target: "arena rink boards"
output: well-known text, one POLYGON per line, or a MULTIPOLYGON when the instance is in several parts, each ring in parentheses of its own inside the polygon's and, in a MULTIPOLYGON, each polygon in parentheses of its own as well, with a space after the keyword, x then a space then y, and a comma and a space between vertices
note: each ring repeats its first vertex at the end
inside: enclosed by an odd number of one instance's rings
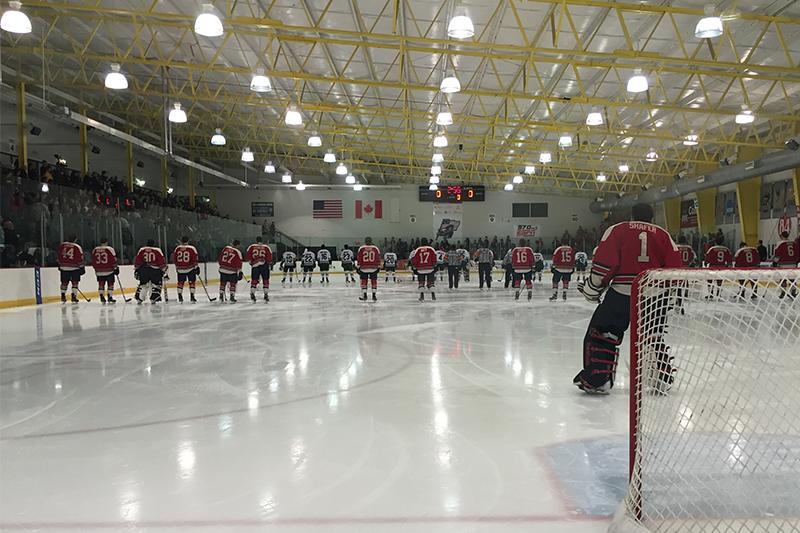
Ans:
POLYGON ((514 302, 511 290, 478 291, 475 279, 454 293, 439 287, 437 303, 418 303, 415 283, 385 284, 381 278, 377 304, 357 302, 358 290, 337 276, 328 287, 320 287, 317 274, 313 286, 284 288, 273 275, 270 304, 249 302, 246 284, 240 284, 237 305, 209 303, 201 291, 196 305, 172 303, 165 305, 54 304, 0 311, 0 530, 19 531, 384 531, 543 531, 563 533, 604 531, 626 487, 627 377, 624 367, 614 394, 604 398, 582 396, 570 382, 580 366, 580 345, 592 308, 572 289, 569 302, 549 303, 549 279, 536 284, 534 302, 514 302))

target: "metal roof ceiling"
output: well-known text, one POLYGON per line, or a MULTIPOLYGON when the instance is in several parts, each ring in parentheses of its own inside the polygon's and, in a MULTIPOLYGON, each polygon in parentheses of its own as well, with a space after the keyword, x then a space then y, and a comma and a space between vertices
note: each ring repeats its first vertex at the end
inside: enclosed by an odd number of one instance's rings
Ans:
POLYGON ((173 127, 173 140, 193 156, 229 165, 239 160, 241 148, 251 146, 260 164, 270 159, 313 182, 343 181, 321 157, 328 148, 351 163, 352 170, 371 183, 427 182, 440 99, 455 119, 448 128, 443 180, 500 185, 533 163, 538 173, 527 185, 572 192, 621 192, 672 180, 677 172, 698 163, 715 162, 744 145, 763 149, 779 147, 800 125, 800 3, 795 0, 716 2, 714 7, 726 17, 724 36, 709 41, 694 38, 694 27, 707 1, 693 0, 627 3, 598 0, 469 0, 456 5, 467 10, 475 25, 475 38, 464 40, 447 39, 445 27, 454 7, 452 0, 216 0, 226 30, 221 38, 205 38, 192 32, 201 2, 192 0, 28 0, 22 6, 35 23, 32 35, 3 35, 3 61, 40 81, 44 65, 46 84, 83 99, 92 109, 112 112, 142 131, 162 132, 164 102, 181 102, 189 115, 189 124, 173 127), (130 90, 117 92, 104 89, 103 78, 116 61, 130 80, 130 90), (650 91, 636 95, 626 92, 625 83, 636 68, 642 68, 650 80, 650 91), (260 95, 248 89, 255 68, 264 67, 275 89, 260 95), (464 90, 445 97, 438 89, 444 70, 456 72, 464 90), (302 128, 286 127, 282 119, 290 102, 299 105, 305 118, 302 128), (746 104, 758 117, 752 126, 737 126, 733 119, 746 104), (604 126, 586 127, 586 114, 594 108, 604 112, 604 126), (209 142, 215 127, 222 128, 229 144, 213 148, 209 142), (322 148, 308 148, 305 140, 314 131, 323 136, 322 148), (559 149, 558 137, 567 132, 575 138, 572 148, 559 149), (681 140, 689 133, 700 135, 699 147, 684 147, 681 140), (659 151, 659 161, 650 164, 643 159, 651 147, 659 151), (552 151, 553 163, 538 165, 539 152, 552 151), (599 171, 609 175, 603 185, 593 179, 599 171), (631 165, 627 174, 617 172, 619 163, 631 165))

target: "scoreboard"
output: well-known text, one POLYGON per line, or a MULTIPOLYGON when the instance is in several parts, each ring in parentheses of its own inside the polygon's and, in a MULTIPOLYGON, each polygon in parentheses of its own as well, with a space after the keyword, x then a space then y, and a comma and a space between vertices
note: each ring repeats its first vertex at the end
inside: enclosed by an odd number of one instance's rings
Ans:
POLYGON ((440 185, 437 190, 429 190, 429 186, 419 186, 419 202, 457 203, 479 201, 485 201, 485 186, 457 185, 440 185))

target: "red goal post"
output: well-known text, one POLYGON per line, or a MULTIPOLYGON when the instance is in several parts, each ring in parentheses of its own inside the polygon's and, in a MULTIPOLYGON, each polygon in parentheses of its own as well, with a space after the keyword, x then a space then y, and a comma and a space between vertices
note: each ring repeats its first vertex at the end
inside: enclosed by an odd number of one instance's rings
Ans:
POLYGON ((629 490, 608 531, 616 533, 672 532, 679 533, 800 532, 800 297, 791 296, 800 281, 800 269, 667 269, 646 271, 635 279, 631 293, 629 490))

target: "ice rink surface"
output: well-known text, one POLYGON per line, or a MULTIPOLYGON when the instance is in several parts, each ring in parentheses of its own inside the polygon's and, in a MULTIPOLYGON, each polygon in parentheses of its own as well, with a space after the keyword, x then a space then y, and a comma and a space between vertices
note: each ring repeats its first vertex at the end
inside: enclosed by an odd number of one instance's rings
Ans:
POLYGON ((377 303, 358 302, 359 291, 335 276, 330 286, 282 287, 273 276, 272 303, 251 303, 241 283, 238 304, 209 303, 201 291, 198 304, 101 305, 97 300, 75 306, 55 304, 0 312, 0 529, 15 531, 237 531, 338 532, 371 531, 436 532, 602 532, 624 491, 627 466, 627 363, 621 364, 619 384, 610 397, 586 397, 570 383, 581 364, 581 342, 592 308, 572 288, 568 302, 549 302, 549 280, 536 284, 534 300, 514 302, 511 290, 479 291, 475 280, 453 293, 440 287, 437 302, 417 303, 416 284, 380 284, 377 303))

